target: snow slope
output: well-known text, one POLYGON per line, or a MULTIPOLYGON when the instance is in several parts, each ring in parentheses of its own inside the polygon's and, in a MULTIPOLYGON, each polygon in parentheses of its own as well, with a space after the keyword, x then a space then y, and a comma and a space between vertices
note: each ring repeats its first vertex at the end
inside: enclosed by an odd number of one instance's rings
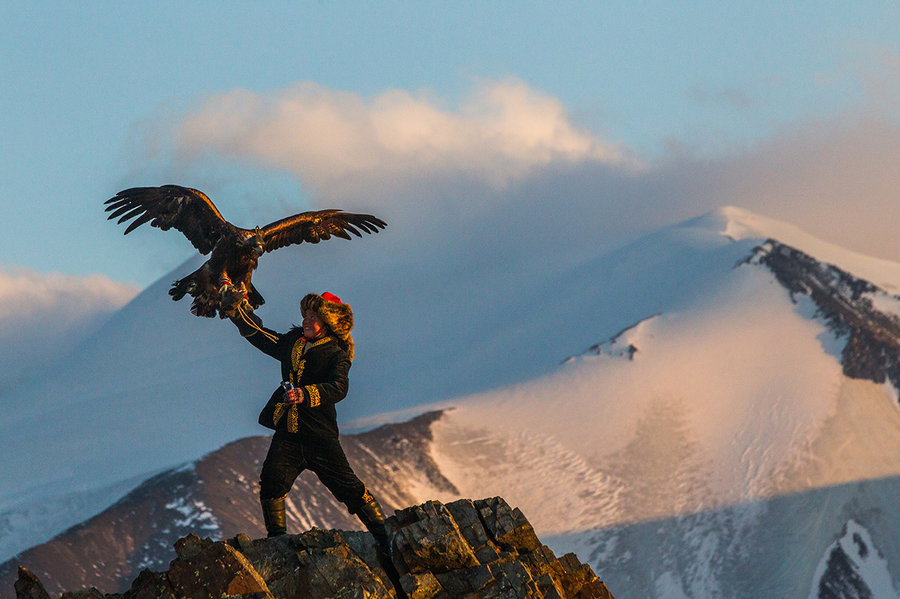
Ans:
MULTIPOLYGON (((724 208, 540 277, 460 275, 449 288, 446 278, 431 279, 432 257, 410 258, 403 276, 383 281, 389 265, 368 254, 371 278, 351 281, 310 262, 302 282, 281 278, 299 254, 274 255, 255 280, 269 301, 259 314, 279 330, 289 325, 298 298, 309 289, 333 289, 354 305, 358 359, 352 371, 353 392, 340 408, 343 418, 360 426, 439 406, 455 408, 434 425, 433 457, 462 496, 502 495, 526 512, 542 536, 555 535, 558 551, 577 549, 621 597, 742 597, 752 568, 774 596, 807 596, 828 571, 827 555, 852 519, 867 531, 897 589, 900 546, 883 532, 900 523, 894 503, 900 471, 900 414, 892 386, 846 378, 839 361, 846 339, 827 324, 808 295, 789 293, 763 263, 747 261, 766 239, 774 238, 879 286, 871 301, 877 308, 897 315, 900 265, 861 256, 810 237, 796 228, 733 208, 724 208)), ((0 553, 5 556, 54 532, 48 528, 37 533, 9 516, 33 498, 48 499, 111 486, 150 471, 195 458, 238 437, 258 433, 254 415, 276 381, 277 365, 245 344, 225 322, 189 318, 186 305, 169 302, 162 280, 121 311, 62 371, 18 393, 33 399, 29 409, 1 424, 0 553), (63 401, 53 392, 65 384, 63 401)), ((348 259, 349 244, 325 251, 330 261, 348 259)), ((73 524, 88 514, 67 510, 73 524)), ((197 266, 192 260, 170 278, 197 266)))

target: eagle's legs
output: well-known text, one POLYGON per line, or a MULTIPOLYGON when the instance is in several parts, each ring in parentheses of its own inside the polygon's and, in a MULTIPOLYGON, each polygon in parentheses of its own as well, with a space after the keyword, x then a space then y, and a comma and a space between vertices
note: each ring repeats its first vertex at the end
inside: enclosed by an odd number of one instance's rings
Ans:
POLYGON ((233 278, 235 287, 242 289, 253 311, 266 302, 262 296, 252 283, 252 268, 248 268, 238 273, 233 278))

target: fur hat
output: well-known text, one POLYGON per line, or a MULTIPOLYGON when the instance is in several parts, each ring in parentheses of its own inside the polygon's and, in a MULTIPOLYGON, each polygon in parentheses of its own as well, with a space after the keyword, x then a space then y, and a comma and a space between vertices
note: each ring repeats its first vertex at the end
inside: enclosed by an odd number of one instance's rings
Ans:
POLYGON ((353 326, 353 316, 350 304, 342 303, 339 297, 328 292, 320 294, 308 294, 300 301, 300 311, 302 316, 311 311, 319 316, 347 353, 352 362, 354 356, 354 344, 351 334, 353 326))

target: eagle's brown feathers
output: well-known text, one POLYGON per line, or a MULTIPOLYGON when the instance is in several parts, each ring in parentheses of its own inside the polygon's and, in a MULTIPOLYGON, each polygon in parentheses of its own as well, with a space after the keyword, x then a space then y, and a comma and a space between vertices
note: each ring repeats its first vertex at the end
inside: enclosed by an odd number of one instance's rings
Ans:
POLYGON ((321 240, 327 240, 334 236, 350 241, 351 237, 348 232, 358 237, 362 237, 360 230, 367 233, 376 233, 387 224, 372 215, 346 213, 339 210, 331 209, 301 213, 269 224, 260 231, 264 239, 265 252, 269 252, 285 246, 304 242, 317 243, 321 240))
POLYGON ((218 311, 221 318, 225 316, 221 309, 219 291, 224 283, 232 284, 237 288, 242 288, 254 310, 265 301, 252 284, 251 277, 260 255, 292 244, 315 243, 335 237, 351 240, 351 234, 360 237, 364 233, 375 233, 387 226, 385 222, 371 215, 348 213, 334 209, 305 212, 276 221, 262 228, 244 229, 235 226, 225 220, 208 196, 198 190, 175 185, 166 185, 159 187, 139 187, 123 190, 105 202, 108 219, 118 218, 118 224, 134 219, 126 228, 125 235, 145 223, 163 230, 174 228, 182 233, 202 255, 212 254, 198 270, 173 284, 169 292, 176 302, 187 293, 194 298, 190 311, 199 316, 213 317, 218 311))
POLYGON ((173 227, 184 235, 201 254, 205 255, 211 252, 215 244, 224 232, 235 232, 236 228, 225 220, 208 196, 198 190, 174 185, 167 185, 159 187, 138 187, 124 190, 105 202, 107 206, 106 211, 111 213, 107 220, 119 217, 118 224, 134 218, 125 231, 126 235, 139 226, 149 221, 151 226, 166 230, 173 227))

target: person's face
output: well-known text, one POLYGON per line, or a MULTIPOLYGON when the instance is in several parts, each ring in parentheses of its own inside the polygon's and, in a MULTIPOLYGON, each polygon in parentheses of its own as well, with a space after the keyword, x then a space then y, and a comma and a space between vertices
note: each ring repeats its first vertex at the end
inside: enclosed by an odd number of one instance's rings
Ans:
POLYGON ((303 335, 308 339, 314 339, 324 334, 325 330, 325 325, 319 315, 309 310, 303 317, 302 324, 303 335))

